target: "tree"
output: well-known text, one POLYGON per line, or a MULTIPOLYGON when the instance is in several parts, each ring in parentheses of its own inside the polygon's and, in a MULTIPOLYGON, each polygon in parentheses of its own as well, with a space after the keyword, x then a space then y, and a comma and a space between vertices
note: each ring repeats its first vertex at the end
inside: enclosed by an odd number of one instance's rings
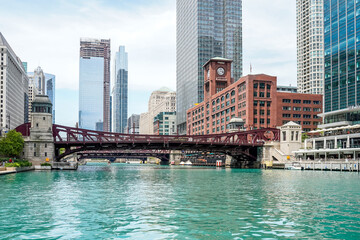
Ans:
POLYGON ((0 154, 9 157, 16 157, 20 156, 21 152, 23 151, 24 141, 24 140, 21 133, 17 132, 14 130, 10 130, 0 141, 0 154))

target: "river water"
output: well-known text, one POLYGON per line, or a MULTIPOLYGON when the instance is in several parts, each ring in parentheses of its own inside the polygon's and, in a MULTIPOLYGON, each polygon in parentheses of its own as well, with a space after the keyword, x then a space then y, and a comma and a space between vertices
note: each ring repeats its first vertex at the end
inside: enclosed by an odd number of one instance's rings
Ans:
POLYGON ((339 172, 222 169, 191 167, 178 167, 124 164, 93 164, 79 167, 78 171, 29 172, 0 176, 0 239, 161 239, 298 239, 302 238, 319 239, 360 239, 360 177, 359 173, 339 172))

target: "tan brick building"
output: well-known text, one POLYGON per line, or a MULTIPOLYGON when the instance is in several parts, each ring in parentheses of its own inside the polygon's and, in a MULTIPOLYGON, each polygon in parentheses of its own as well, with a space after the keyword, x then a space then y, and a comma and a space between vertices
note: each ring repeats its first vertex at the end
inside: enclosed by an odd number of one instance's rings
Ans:
POLYGON ((209 134, 222 133, 226 132, 227 126, 231 119, 238 116, 244 120, 246 130, 280 126, 290 121, 295 121, 302 125, 303 129, 306 131, 314 130, 321 121, 316 115, 322 112, 322 95, 306 94, 283 92, 277 91, 277 77, 261 74, 244 76, 235 83, 231 77, 231 60, 220 58, 212 58, 204 66, 204 102, 200 103, 187 111, 187 134, 209 134))

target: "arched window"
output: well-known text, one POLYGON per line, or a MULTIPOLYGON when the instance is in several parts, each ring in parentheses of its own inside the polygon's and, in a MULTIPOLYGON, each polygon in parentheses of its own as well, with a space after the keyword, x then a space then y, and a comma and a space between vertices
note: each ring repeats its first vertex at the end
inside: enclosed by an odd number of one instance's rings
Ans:
POLYGON ((235 91, 234 89, 231 93, 231 96, 234 96, 235 95, 235 91))

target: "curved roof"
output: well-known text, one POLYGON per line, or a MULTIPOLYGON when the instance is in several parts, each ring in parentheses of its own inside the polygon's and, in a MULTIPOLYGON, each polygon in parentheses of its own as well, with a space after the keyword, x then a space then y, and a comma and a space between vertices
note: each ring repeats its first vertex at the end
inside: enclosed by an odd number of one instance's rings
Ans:
POLYGON ((166 92, 174 92, 174 91, 167 87, 163 87, 157 90, 155 91, 166 92))
POLYGON ((33 99, 33 104, 36 103, 42 103, 49 104, 53 105, 52 104, 48 96, 46 95, 36 95, 34 101, 33 99))
POLYGON ((238 117, 235 117, 231 119, 229 123, 241 123, 245 121, 243 119, 238 117))

